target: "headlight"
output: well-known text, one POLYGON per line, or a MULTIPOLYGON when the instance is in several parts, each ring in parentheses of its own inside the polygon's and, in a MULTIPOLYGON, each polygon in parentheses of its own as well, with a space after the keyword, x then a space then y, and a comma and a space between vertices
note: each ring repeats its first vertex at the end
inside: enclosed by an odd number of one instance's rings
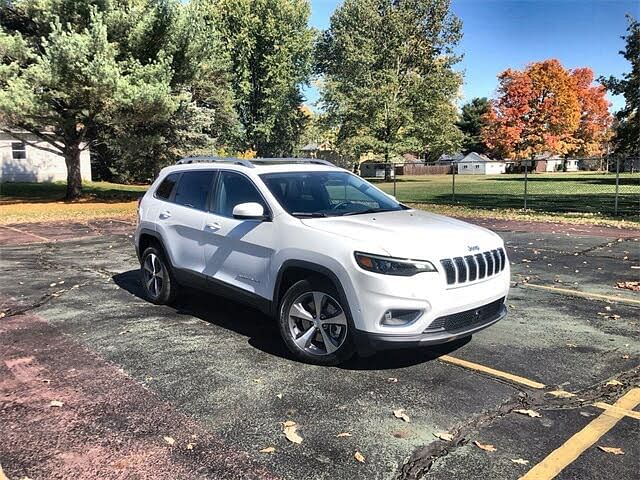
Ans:
POLYGON ((427 272, 436 272, 437 270, 431 262, 418 260, 412 260, 395 258, 368 254, 360 252, 354 252, 355 258, 359 266, 365 270, 381 274, 401 276, 412 276, 418 273, 427 272))

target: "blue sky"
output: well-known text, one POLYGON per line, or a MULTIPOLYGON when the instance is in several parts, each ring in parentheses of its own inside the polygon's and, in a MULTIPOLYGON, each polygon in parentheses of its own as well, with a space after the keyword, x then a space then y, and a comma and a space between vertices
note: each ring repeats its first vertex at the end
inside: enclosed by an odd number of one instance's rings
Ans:
MULTIPOLYGON (((457 68, 464 71, 464 100, 479 96, 493 96, 497 85, 496 75, 507 68, 522 69, 527 63, 557 57, 566 68, 590 66, 597 76, 619 75, 630 70, 630 64, 617 52, 625 46, 620 36, 625 33, 626 25, 625 12, 640 18, 640 0, 452 0, 452 11, 462 19, 464 36, 460 46, 464 58, 457 68)), ((328 27, 331 14, 342 0, 311 0, 312 10, 311 25, 324 30, 328 27)), ((613 104, 611 110, 616 111, 625 104, 622 97, 609 97, 613 104)), ((305 91, 308 103, 313 103, 318 97, 317 91, 311 87, 305 91)))

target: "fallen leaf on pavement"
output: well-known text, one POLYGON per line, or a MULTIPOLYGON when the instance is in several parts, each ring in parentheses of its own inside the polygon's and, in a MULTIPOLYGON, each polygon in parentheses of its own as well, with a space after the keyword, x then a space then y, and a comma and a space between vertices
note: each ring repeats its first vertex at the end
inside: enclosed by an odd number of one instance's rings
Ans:
POLYGON ((547 393, 551 395, 552 395, 558 398, 570 398, 576 396, 573 393, 562 390, 554 390, 556 391, 551 391, 547 393))
POLYGON ((490 444, 483 444, 477 441, 472 442, 479 448, 483 450, 489 452, 493 452, 498 450, 492 445, 490 444))
POLYGON ((640 281, 626 281, 624 282, 618 282, 616 283, 616 287, 620 289, 625 289, 633 291, 640 291, 640 281))
POLYGON ((347 432, 343 432, 338 434, 335 436, 339 438, 346 437, 351 437, 352 435, 352 434, 347 432))
POLYGON ((444 432, 440 432, 438 433, 434 433, 433 435, 438 438, 445 441, 452 441, 454 437, 452 434, 444 432))
POLYGON ((57 400, 52 400, 49 405, 51 407, 62 407, 64 404, 64 402, 57 400))
POLYGON ((393 415, 397 418, 401 419, 406 422, 410 422, 410 417, 405 413, 405 409, 401 408, 393 411, 393 415))
POLYGON ((566 343, 566 346, 570 348, 577 348, 577 345, 572 343, 566 343))
POLYGON ((514 409, 513 412, 529 416, 534 418, 541 417, 541 414, 532 410, 528 409, 514 409))
POLYGON ((297 424, 292 421, 287 421, 283 423, 283 432, 286 438, 291 442, 297 444, 302 444, 303 439, 297 432, 297 424))
POLYGON ((277 450, 274 447, 270 446, 271 447, 267 447, 260 450, 260 453, 273 453, 277 450))
POLYGON ((628 359, 631 357, 627 354, 625 354, 620 357, 623 359, 628 359))
POLYGON ((169 444, 170 445, 174 445, 175 443, 175 439, 169 436, 164 436, 163 438, 165 442, 169 444))
POLYGON ((283 394, 281 393, 279 394, 277 394, 276 397, 280 399, 284 398, 283 397, 283 394))
POLYGON ((625 453, 622 448, 616 447, 615 447, 598 446, 599 449, 607 453, 610 453, 616 455, 624 455, 625 453))
POLYGON ((363 463, 365 462, 365 458, 363 454, 358 451, 356 451, 354 455, 354 457, 358 462, 363 463))
POLYGON ((391 377, 387 379, 387 382, 392 383, 397 383, 398 381, 398 379, 394 377, 391 377))
POLYGON ((516 459, 511 459, 512 462, 518 464, 522 465, 526 465, 530 463, 528 462, 530 461, 520 458, 516 459))
POLYGON ((193 449, 195 445, 193 443, 189 442, 186 446, 187 449, 189 450, 193 450, 193 449))
POLYGON ((617 386, 622 385, 622 382, 614 379, 607 382, 606 381, 606 386, 617 386))

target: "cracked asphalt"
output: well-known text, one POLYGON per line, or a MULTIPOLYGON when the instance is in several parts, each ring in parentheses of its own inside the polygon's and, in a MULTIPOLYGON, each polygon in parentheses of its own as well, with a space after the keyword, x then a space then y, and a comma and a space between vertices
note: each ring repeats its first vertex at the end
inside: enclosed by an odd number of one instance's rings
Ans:
MULTIPOLYGON (((0 465, 9 479, 119 478, 454 479, 518 479, 604 413, 598 402, 611 405, 640 385, 640 293, 616 288, 616 282, 640 280, 640 232, 578 231, 545 228, 532 232, 530 226, 499 225, 513 268, 508 318, 470 339, 434 349, 389 352, 334 368, 305 365, 290 358, 273 323, 259 312, 230 301, 193 291, 184 295, 176 308, 152 305, 144 299, 128 225, 95 223, 85 229, 81 225, 17 226, 16 236, 3 230, 0 263, 3 273, 0 289, 0 465), (477 368, 464 368, 439 359, 443 354, 541 383, 545 388, 535 389, 477 368), (282 434, 282 422, 294 420, 304 441, 299 446, 288 442, 282 434), (411 420, 408 424, 392 415, 403 407, 411 420), (564 399, 548 393, 559 389, 573 394, 564 399), (514 412, 519 409, 536 411, 538 418, 514 412), (441 432, 451 434, 451 442, 436 438, 441 432), (494 445, 490 453, 472 442, 494 445), (365 456, 364 464, 354 460, 355 451, 365 456), (50 407, 52 399, 64 402, 62 407, 50 407), (265 447, 275 447, 275 453, 260 453, 265 447)), ((560 479, 637 478, 639 451, 640 419, 625 411, 617 423, 556 475, 560 479), (621 447, 625 455, 605 454, 598 446, 621 447)))

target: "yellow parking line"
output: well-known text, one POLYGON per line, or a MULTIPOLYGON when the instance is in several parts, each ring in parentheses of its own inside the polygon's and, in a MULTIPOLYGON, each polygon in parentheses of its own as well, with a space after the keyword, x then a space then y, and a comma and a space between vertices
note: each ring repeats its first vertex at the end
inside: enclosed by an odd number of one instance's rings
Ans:
POLYGON ((485 373, 490 375, 527 386, 531 388, 540 389, 544 389, 545 385, 541 383, 519 376, 498 370, 475 363, 449 356, 450 355, 445 355, 438 358, 440 359, 438 360, 472 370, 485 373))
POLYGON ((617 409, 607 409, 580 431, 574 435, 561 446, 550 454, 541 462, 519 479, 521 480, 551 480, 575 460, 588 448, 596 442, 622 419, 626 415, 616 410, 621 409, 632 411, 640 402, 640 388, 633 388, 622 397, 613 405, 617 409))
POLYGON ((595 402, 593 406, 604 410, 608 410, 626 416, 639 420, 640 420, 640 413, 632 410, 627 410, 602 402, 595 402))
POLYGON ((593 299, 603 300, 616 302, 636 305, 640 305, 640 300, 635 299, 625 296, 605 295, 601 294, 584 292, 575 290, 528 283, 520 284, 526 288, 530 288, 554 292, 571 296, 593 299))
POLYGON ((0 480, 8 480, 8 479, 5 475, 3 471, 1 464, 0 467, 0 480))

